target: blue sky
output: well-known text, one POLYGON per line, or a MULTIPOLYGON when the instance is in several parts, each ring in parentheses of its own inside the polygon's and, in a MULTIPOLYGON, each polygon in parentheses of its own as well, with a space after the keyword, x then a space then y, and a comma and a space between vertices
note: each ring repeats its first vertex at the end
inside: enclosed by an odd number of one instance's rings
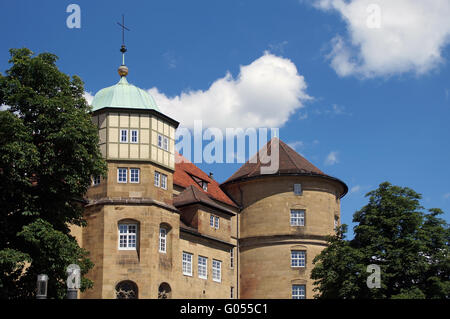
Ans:
MULTIPOLYGON (((117 68, 121 62, 121 30, 116 23, 124 12, 130 32, 126 34, 127 52, 126 63, 130 70, 128 81, 140 87, 158 92, 154 97, 182 112, 179 116, 183 120, 189 113, 189 108, 198 105, 209 111, 227 107, 213 98, 231 92, 242 102, 238 112, 257 112, 261 107, 261 119, 256 125, 270 119, 280 127, 280 138, 288 143, 323 171, 346 182, 351 191, 342 201, 341 214, 343 222, 351 225, 352 214, 368 202, 363 195, 385 181, 412 188, 423 195, 423 204, 426 208, 437 207, 444 209, 446 219, 450 221, 450 124, 450 47, 449 2, 436 0, 437 6, 430 5, 420 8, 424 1, 402 0, 393 4, 386 0, 368 1, 379 6, 382 25, 374 29, 360 25, 369 2, 365 0, 346 2, 340 0, 228 1, 81 1, 31 1, 19 0, 0 2, 2 40, 0 44, 0 72, 8 68, 9 48, 27 47, 36 52, 52 52, 60 57, 58 64, 62 72, 79 75, 84 81, 86 91, 91 94, 118 81, 117 68), (255 84, 253 75, 268 68, 269 76, 273 78, 273 89, 261 92, 247 88, 255 84), (81 29, 68 29, 66 8, 72 2, 81 7, 81 29), (399 12, 410 19, 393 20, 399 12)), ((213 171, 217 180, 224 181, 242 164, 198 164, 205 172, 213 171)), ((239 121, 239 113, 229 117, 231 128, 235 117, 239 121)))

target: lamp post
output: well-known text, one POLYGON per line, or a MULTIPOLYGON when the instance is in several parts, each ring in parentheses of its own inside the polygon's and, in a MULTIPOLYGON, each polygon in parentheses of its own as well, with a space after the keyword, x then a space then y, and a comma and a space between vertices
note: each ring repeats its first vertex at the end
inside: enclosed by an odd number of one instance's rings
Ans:
POLYGON ((48 276, 45 274, 39 274, 37 277, 37 288, 36 299, 47 299, 47 294, 48 276))

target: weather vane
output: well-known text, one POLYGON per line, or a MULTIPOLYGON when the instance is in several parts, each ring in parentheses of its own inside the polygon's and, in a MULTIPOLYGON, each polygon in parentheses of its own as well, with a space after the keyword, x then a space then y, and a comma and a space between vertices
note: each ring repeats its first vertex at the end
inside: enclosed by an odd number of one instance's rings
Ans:
POLYGON ((130 29, 125 26, 124 17, 123 13, 122 15, 122 23, 117 22, 117 23, 122 29, 122 45, 120 50, 122 53, 123 58, 123 62, 122 65, 125 65, 125 52, 127 52, 127 50, 125 44, 125 30, 130 31, 130 29))

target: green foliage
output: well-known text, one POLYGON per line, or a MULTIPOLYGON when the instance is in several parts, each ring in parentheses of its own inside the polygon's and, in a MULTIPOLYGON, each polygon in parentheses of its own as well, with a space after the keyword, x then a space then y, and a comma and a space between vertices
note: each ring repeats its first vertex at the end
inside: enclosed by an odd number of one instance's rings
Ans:
MULTIPOLYGON (((55 284, 66 279, 65 268, 71 263, 78 263, 84 275, 92 265, 87 258, 87 253, 79 248, 75 240, 70 236, 69 225, 85 225, 82 215, 83 209, 83 197, 90 185, 92 175, 105 175, 106 165, 98 149, 98 136, 96 128, 91 121, 90 108, 83 97, 84 89, 82 80, 76 76, 71 77, 59 71, 56 65, 57 57, 49 53, 34 55, 29 49, 11 49, 11 67, 4 76, 0 74, 0 105, 9 105, 9 110, 0 112, 0 217, 0 247, 1 283, 9 287, 0 291, 0 297, 33 297, 37 273, 45 273, 49 274, 49 282, 55 282, 49 292, 49 297, 63 297, 63 285, 55 284), (16 276, 19 268, 25 273, 20 276, 16 276), (25 260, 29 263, 20 268, 25 260), (55 242, 50 244, 49 237, 55 242), (42 241, 38 246, 36 240, 42 241), (43 230, 48 233, 44 237, 43 230)), ((93 284, 83 280, 85 288, 93 284)))
POLYGON ((443 212, 439 209, 431 209, 425 214, 420 203, 421 195, 406 187, 402 188, 386 182, 381 184, 378 189, 368 193, 369 203, 353 215, 353 222, 358 224, 354 227, 355 238, 349 241, 344 239, 346 227, 342 228, 337 234, 329 239, 329 246, 313 260, 315 265, 311 277, 318 286, 316 298, 450 298, 450 269, 449 248, 450 230, 447 223, 439 217, 443 212), (378 264, 381 269, 381 288, 371 289, 367 287, 366 280, 369 274, 366 270, 369 264, 378 264))

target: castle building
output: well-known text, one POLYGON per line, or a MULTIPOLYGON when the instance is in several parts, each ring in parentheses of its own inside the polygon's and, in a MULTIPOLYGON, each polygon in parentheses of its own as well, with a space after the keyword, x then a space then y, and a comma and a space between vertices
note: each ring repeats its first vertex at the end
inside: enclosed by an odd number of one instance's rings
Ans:
POLYGON ((333 233, 340 220, 340 199, 347 193, 347 186, 341 181, 322 172, 278 138, 272 139, 259 153, 254 160, 246 163, 222 185, 175 151, 175 131, 180 123, 162 113, 153 99, 148 93, 127 81, 128 70, 123 64, 119 69, 120 80, 117 84, 98 91, 92 103, 92 120, 98 128, 100 150, 107 163, 107 177, 93 177, 92 187, 87 191, 84 217, 88 226, 81 228, 73 227, 72 232, 82 247, 88 250, 95 266, 86 276, 94 281, 94 287, 81 294, 81 298, 294 298, 313 298, 313 287, 310 275, 313 259, 326 245, 325 236, 333 233), (261 174, 261 152, 270 153, 276 146, 279 151, 279 169, 270 174, 261 174))

